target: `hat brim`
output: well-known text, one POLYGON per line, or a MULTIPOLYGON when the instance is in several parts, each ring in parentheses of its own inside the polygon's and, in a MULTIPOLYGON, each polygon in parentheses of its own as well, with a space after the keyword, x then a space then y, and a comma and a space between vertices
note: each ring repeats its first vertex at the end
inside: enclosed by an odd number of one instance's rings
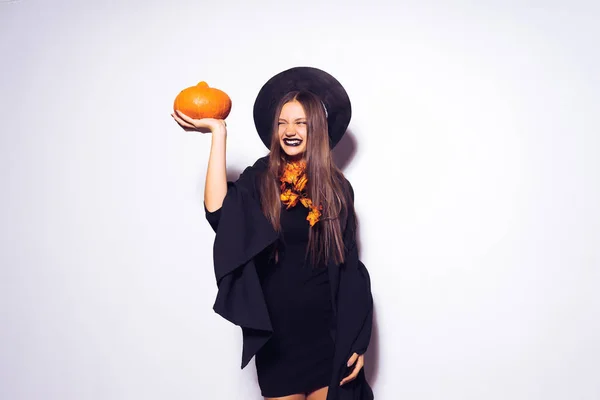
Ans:
POLYGON ((311 67, 296 67, 284 71, 274 76, 263 85, 255 101, 253 112, 255 125, 260 138, 267 148, 270 148, 275 109, 281 98, 286 94, 292 91, 309 91, 318 96, 326 107, 330 144, 331 149, 341 140, 349 124, 351 117, 351 104, 347 93, 339 81, 325 71, 311 67))

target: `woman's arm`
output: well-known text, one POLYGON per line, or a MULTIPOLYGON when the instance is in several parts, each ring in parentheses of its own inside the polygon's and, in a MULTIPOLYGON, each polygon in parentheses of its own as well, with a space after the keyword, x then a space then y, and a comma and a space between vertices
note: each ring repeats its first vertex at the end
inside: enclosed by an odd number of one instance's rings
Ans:
POLYGON ((193 130, 205 133, 211 132, 212 136, 211 148, 209 158, 205 183, 204 200, 206 210, 211 213, 216 211, 221 208, 224 199, 227 192, 226 161, 226 144, 227 130, 225 121, 212 118, 194 119, 185 115, 177 110, 172 116, 180 126, 187 130, 193 130))
POLYGON ((226 137, 227 135, 226 128, 223 124, 223 127, 215 130, 212 134, 212 140, 206 177, 204 195, 204 201, 207 212, 214 212, 221 208, 227 191, 226 162, 226 137))

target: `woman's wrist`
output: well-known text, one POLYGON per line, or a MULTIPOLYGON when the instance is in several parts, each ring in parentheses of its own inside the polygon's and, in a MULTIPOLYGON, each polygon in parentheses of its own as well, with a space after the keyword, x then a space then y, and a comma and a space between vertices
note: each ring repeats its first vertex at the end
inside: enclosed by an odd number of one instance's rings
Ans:
POLYGON ((225 140, 227 136, 227 130, 224 126, 223 128, 219 128, 212 131, 212 136, 213 140, 225 140))

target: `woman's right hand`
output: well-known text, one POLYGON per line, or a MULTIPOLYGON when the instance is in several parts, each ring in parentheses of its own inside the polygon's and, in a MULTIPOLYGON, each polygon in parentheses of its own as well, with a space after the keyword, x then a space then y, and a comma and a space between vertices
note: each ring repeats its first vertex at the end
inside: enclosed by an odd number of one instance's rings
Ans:
POLYGON ((175 120, 184 130, 189 131, 198 131, 204 133, 212 132, 213 133, 219 133, 226 134, 226 122, 221 119, 210 118, 194 119, 184 114, 181 111, 177 110, 171 115, 175 120))

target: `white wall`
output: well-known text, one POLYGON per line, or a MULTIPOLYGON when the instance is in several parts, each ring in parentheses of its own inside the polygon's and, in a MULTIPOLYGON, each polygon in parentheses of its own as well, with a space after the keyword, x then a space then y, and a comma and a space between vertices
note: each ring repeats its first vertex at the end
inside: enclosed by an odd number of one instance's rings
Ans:
POLYGON ((210 137, 181 131, 169 116, 175 94, 202 79, 226 91, 234 101, 229 126, 228 159, 232 177, 265 152, 252 123, 252 104, 261 85, 276 72, 298 65, 316 66, 332 73, 346 86, 354 106, 350 132, 336 153, 355 188, 361 229, 362 259, 371 271, 376 308, 376 328, 367 367, 378 399, 437 400, 569 400, 600 399, 600 249, 600 88, 599 77, 600 8, 597 2, 369 2, 353 5, 346 2, 216 1, 0 1, 0 188, 0 399, 260 399, 253 365, 240 372, 241 333, 211 311, 216 289, 212 267, 212 231, 204 219, 202 200, 210 137))

